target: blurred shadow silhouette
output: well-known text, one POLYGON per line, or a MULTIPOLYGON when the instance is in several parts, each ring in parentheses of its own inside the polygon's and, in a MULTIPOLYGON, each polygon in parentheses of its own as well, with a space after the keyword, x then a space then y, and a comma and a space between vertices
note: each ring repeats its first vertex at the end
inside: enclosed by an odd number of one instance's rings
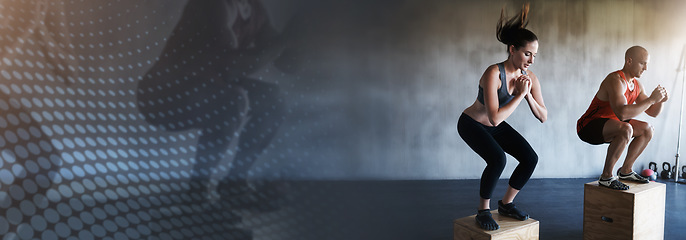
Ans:
POLYGON ((284 119, 284 103, 277 85, 262 79, 255 79, 250 75, 263 68, 279 56, 284 44, 280 36, 271 25, 265 9, 259 0, 213 0, 209 1, 189 1, 157 61, 138 84, 137 100, 139 109, 149 123, 171 131, 198 129, 199 133, 191 184, 204 193, 203 198, 231 198, 253 194, 251 198, 242 198, 233 205, 237 208, 256 207, 255 193, 260 191, 260 184, 248 183, 249 172, 254 163, 268 146, 284 119), (213 179, 223 168, 225 176, 220 182, 213 179), (219 164, 225 159, 231 160, 227 168, 219 164), (218 183, 217 194, 213 195, 210 190, 218 183))

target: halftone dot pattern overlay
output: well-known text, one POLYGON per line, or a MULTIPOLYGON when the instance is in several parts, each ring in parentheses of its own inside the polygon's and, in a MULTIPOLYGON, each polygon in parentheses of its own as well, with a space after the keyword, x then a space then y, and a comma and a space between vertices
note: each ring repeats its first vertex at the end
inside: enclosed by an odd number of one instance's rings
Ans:
POLYGON ((312 221, 293 207, 293 192, 307 192, 306 187, 295 188, 281 178, 284 172, 308 171, 293 164, 309 154, 291 150, 307 148, 298 134, 303 129, 292 116, 304 104, 293 100, 292 85, 283 83, 297 77, 270 66, 279 53, 278 31, 269 28, 270 18, 260 1, 169 1, 7 0, 0 2, 0 191, 0 237, 7 239, 306 239, 301 223, 312 221), (219 24, 209 25, 197 21, 200 15, 212 21, 227 21, 234 25, 219 24))

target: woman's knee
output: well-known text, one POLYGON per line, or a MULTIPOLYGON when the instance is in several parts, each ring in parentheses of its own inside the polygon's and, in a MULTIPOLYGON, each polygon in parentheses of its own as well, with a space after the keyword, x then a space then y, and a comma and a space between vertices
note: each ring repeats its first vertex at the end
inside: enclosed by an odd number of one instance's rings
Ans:
POLYGON ((528 161, 530 165, 534 166, 535 167, 537 165, 538 161, 538 157, 537 153, 536 153, 532 151, 531 155, 530 156, 528 161))
POLYGON ((487 168, 500 172, 502 172, 504 169, 506 165, 506 160, 507 162, 506 156, 504 152, 500 153, 494 153, 486 159, 485 159, 487 164, 487 168))
POLYGON ((512 156, 516 158, 519 163, 525 165, 536 166, 538 162, 538 158, 539 158, 536 152, 532 148, 528 147, 522 147, 515 152, 511 152, 512 156))
POLYGON ((528 166, 528 167, 534 169, 538 162, 538 157, 537 153, 532 150, 528 153, 528 154, 520 159, 518 159, 521 165, 528 166))

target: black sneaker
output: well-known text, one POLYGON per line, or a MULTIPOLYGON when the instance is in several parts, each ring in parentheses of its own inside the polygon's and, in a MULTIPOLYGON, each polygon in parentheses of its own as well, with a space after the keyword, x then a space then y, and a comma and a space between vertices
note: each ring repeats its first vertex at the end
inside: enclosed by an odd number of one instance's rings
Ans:
POLYGON ((649 179, 644 177, 633 171, 631 173, 627 174, 626 175, 619 172, 619 169, 618 171, 618 175, 619 179, 633 181, 641 183, 649 183, 650 181, 649 179))
POLYGON ((477 223, 482 229, 490 231, 499 229, 499 225, 496 222, 492 217, 492 215, 489 208, 484 210, 478 210, 478 212, 475 218, 477 223))
POLYGON ((598 180, 599 185, 602 186, 617 190, 628 190, 629 188, 629 186, 621 182, 616 178, 618 177, 613 177, 609 179, 602 179, 602 178, 598 180))
POLYGON ((525 212, 515 207, 514 203, 503 204, 501 199, 498 202, 498 210, 499 214, 517 219, 523 221, 528 219, 529 215, 525 212))

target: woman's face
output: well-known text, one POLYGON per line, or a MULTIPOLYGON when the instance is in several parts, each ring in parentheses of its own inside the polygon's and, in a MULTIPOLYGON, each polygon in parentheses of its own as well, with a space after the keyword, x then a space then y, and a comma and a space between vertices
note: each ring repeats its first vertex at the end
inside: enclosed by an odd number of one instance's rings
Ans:
POLYGON ((534 62, 537 53, 538 47, 538 41, 528 42, 524 47, 517 48, 513 45, 510 46, 510 56, 512 61, 516 67, 522 70, 527 70, 534 62))

